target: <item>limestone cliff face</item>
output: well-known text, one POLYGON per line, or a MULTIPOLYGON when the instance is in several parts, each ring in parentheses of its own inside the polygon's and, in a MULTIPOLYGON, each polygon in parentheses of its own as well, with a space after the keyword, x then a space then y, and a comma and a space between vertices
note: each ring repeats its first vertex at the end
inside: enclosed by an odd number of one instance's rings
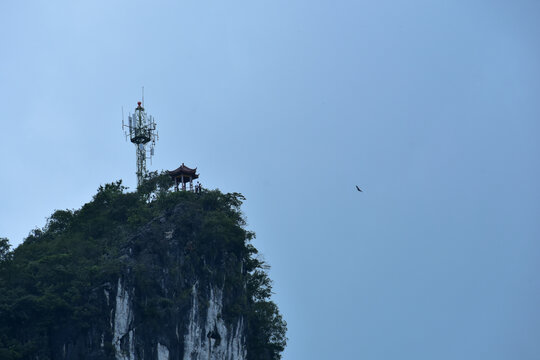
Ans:
MULTIPOLYGON (((191 267, 185 266, 196 246, 180 236, 181 232, 175 230, 175 220, 183 210, 178 206, 169 216, 163 216, 147 225, 129 241, 120 258, 122 266, 121 274, 112 281, 105 283, 92 294, 94 304, 100 307, 99 316, 94 319, 88 332, 76 338, 62 331, 55 335, 55 358, 69 360, 82 359, 153 360, 183 359, 188 360, 246 360, 245 328, 243 315, 224 317, 224 304, 230 303, 231 292, 243 293, 246 285, 241 283, 226 287, 223 280, 226 272, 223 268, 226 259, 218 256, 218 262, 209 262, 204 255, 199 258, 203 262, 202 273, 195 271, 182 271, 191 267), (211 276, 220 273, 224 276, 211 276)), ((234 254, 233 259, 240 275, 243 268, 234 254)))
POLYGON ((189 317, 188 328, 188 332, 184 339, 184 359, 190 359, 194 360, 203 359, 222 359, 229 360, 244 359, 246 354, 244 340, 244 334, 243 318, 238 318, 236 324, 227 325, 221 317, 223 305, 223 292, 219 289, 210 288, 210 296, 208 309, 206 314, 201 314, 198 304, 197 295, 197 284, 193 286, 193 302, 189 317))
POLYGON ((168 176, 152 179, 136 192, 126 192, 119 182, 100 187, 93 200, 78 210, 57 210, 44 228, 34 230, 18 248, 9 253, 1 249, 0 258, 0 360, 273 360, 279 360, 286 343, 286 326, 275 304, 270 300, 271 282, 265 271, 265 264, 256 257, 257 251, 250 243, 254 234, 244 229, 245 222, 240 210, 242 194, 224 194, 216 190, 206 190, 198 194, 167 191, 168 176), (157 191, 155 185, 163 180, 166 184, 157 191))
MULTIPOLYGON (((138 330, 130 294, 135 289, 124 286, 123 279, 119 279, 113 308, 110 314, 111 319, 110 327, 103 332, 100 347, 104 348, 104 340, 108 333, 113 333, 112 341, 115 353, 115 359, 122 360, 149 359, 165 360, 174 359, 204 360, 208 359, 233 360, 243 360, 246 356, 244 328, 243 320, 241 317, 234 323, 227 324, 222 318, 221 314, 223 306, 223 295, 221 289, 209 288, 210 295, 208 299, 209 305, 206 311, 202 311, 198 304, 198 283, 192 286, 192 302, 187 321, 182 321, 178 318, 162 324, 162 330, 150 336, 143 331, 138 330)), ((109 290, 104 290, 105 295, 110 298, 109 290)))

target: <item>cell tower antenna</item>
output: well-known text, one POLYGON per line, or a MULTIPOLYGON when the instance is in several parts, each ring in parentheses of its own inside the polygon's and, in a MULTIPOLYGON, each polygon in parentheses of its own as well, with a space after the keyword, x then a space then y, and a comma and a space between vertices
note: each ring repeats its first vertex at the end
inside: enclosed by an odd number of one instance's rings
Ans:
POLYGON ((142 86, 142 105, 144 109, 144 86, 142 86))
MULTIPOLYGON (((137 168, 137 185, 140 186, 147 174, 146 163, 146 159, 151 159, 154 154, 155 143, 159 138, 156 131, 156 124, 153 116, 147 114, 142 102, 138 102, 134 114, 128 114, 128 124, 124 124, 122 107, 122 126, 127 139, 128 135, 131 142, 136 146, 137 168)), ((143 89, 143 100, 144 98, 144 87, 143 89)))

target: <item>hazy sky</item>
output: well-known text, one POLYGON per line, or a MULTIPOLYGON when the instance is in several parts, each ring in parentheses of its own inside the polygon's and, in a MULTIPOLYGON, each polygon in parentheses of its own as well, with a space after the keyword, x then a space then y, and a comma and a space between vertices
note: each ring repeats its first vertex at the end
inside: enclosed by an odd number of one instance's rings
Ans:
POLYGON ((77 208, 91 199, 99 185, 119 179, 132 188, 136 185, 135 147, 124 139, 121 127, 121 108, 132 113, 144 85, 146 110, 155 117, 160 137, 150 170, 174 169, 182 163, 199 169, 203 186, 244 193, 248 227, 259 235, 255 243, 270 264, 276 300, 289 326, 289 344, 283 359, 539 360, 540 356, 540 97, 540 1, 328 1, 324 0, 138 1, 5 1, 0 2, 0 99, 2 111, 0 234, 17 246, 33 227, 41 227, 54 209, 77 208))

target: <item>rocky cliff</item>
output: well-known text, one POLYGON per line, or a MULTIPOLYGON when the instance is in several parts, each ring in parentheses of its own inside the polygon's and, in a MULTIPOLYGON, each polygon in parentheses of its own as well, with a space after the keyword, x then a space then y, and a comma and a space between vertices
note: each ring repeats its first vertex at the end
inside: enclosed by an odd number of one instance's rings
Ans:
POLYGON ((4 252, 0 259, 0 359, 73 359, 163 360, 167 359, 224 360, 279 359, 285 344, 285 324, 270 297, 270 281, 250 241, 254 234, 244 229, 245 222, 240 211, 241 195, 208 191, 198 194, 183 192, 169 192, 166 178, 158 176, 150 180, 136 192, 126 192, 120 182, 101 187, 92 202, 75 211, 55 211, 44 229, 34 230, 22 245, 12 252, 4 252))

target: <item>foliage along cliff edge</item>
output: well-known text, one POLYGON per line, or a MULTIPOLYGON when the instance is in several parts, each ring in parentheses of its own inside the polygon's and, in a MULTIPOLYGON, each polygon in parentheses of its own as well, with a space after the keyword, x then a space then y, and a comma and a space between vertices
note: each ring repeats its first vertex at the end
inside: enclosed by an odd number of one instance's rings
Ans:
POLYGON ((255 234, 245 229, 245 221, 240 209, 244 197, 239 193, 224 194, 217 190, 203 190, 200 194, 169 191, 171 184, 168 175, 152 173, 136 192, 127 192, 121 181, 101 186, 91 201, 78 210, 59 210, 53 213, 44 228, 33 230, 21 245, 11 252, 7 239, 0 238, 0 359, 64 360, 81 359, 161 360, 178 359, 201 360, 214 359, 235 360, 280 359, 286 343, 286 324, 271 298, 271 281, 267 275, 267 266, 257 258, 257 251, 250 242, 255 234))

